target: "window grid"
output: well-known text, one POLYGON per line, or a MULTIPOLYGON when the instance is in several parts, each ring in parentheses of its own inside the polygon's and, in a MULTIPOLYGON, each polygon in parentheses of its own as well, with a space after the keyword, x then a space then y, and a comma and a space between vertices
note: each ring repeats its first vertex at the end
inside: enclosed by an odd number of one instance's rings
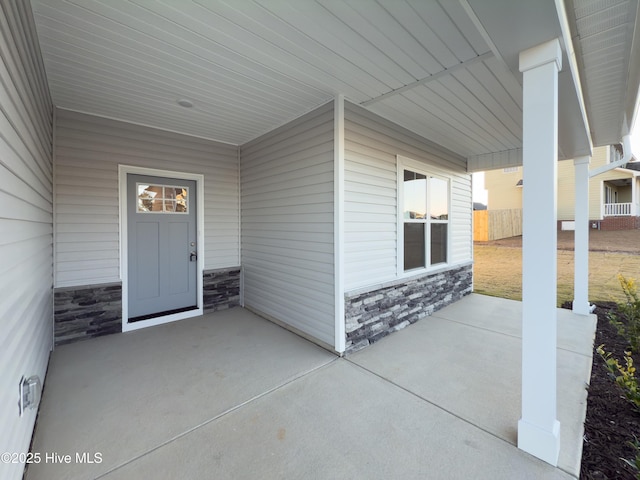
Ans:
POLYGON ((404 272, 414 271, 448 263, 449 248, 450 200, 450 180, 423 172, 415 168, 403 166, 402 171, 403 176, 401 206, 402 216, 403 268, 404 272), (424 192, 419 191, 424 188, 424 192))
POLYGON ((165 185, 156 184, 136 183, 137 209, 137 213, 158 214, 189 214, 189 189, 187 186, 165 185))

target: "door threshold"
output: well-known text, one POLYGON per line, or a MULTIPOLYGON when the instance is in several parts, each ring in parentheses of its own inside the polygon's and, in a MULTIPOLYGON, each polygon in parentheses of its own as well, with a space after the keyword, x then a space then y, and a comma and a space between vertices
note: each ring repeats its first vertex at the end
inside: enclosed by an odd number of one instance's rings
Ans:
POLYGON ((130 323, 166 316, 176 314, 193 310, 197 310, 199 308, 196 306, 191 306, 182 308, 170 310, 139 316, 129 318, 128 321, 130 323))
POLYGON ((176 321, 203 315, 203 307, 188 307, 175 310, 160 312, 153 314, 137 317, 133 317, 134 321, 133 321, 125 316, 123 317, 127 320, 122 322, 122 331, 126 332, 164 324, 176 321), (143 318, 145 317, 152 317, 150 318, 143 318))

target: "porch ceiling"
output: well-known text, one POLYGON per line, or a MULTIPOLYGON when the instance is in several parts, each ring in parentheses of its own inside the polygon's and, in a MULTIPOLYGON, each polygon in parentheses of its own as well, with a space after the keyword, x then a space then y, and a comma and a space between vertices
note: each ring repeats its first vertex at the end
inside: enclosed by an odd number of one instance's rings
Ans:
POLYGON ((605 1, 583 0, 569 0, 566 7, 573 13, 569 16, 573 33, 580 40, 575 42, 577 60, 580 67, 593 141, 596 146, 619 143, 621 135, 628 132, 637 110, 638 90, 640 83, 640 39, 638 2, 626 0, 609 0, 605 1))
MULTIPOLYGON (((31 0, 52 98, 57 106, 240 145, 326 102, 339 94, 465 157, 520 150, 522 134, 522 90, 517 58, 519 51, 563 34, 555 3, 563 10, 562 0, 521 1, 505 0, 296 0, 215 1, 211 0, 31 0), (179 107, 178 99, 190 99, 194 108, 179 107)), ((569 0, 566 11, 578 57, 573 73, 567 60, 561 78, 560 155, 567 158, 587 151, 590 146, 584 119, 586 109, 595 144, 618 142, 625 127, 624 120, 635 113, 639 79, 636 45, 638 0, 569 0), (586 98, 583 110, 575 87, 578 70, 586 98)))

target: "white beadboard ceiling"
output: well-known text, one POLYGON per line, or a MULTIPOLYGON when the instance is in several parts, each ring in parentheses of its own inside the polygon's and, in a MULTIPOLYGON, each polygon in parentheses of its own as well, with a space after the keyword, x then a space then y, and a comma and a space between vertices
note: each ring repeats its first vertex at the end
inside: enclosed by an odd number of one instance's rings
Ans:
POLYGON ((573 0, 570 5, 573 13, 570 17, 574 31, 579 39, 576 46, 585 91, 587 108, 594 144, 599 145, 619 143, 620 132, 628 131, 636 113, 638 97, 638 87, 640 75, 640 39, 638 1, 621 0, 595 1, 591 0, 573 0))
POLYGON ((637 44, 638 0, 566 0, 469 0, 31 0, 52 98, 56 106, 240 145, 342 94, 347 98, 465 157, 496 155, 517 156, 522 136, 522 90, 518 62, 518 52, 564 34, 557 10, 565 10, 576 54, 576 71, 572 71, 566 56, 560 82, 560 155, 567 158, 590 149, 585 114, 595 145, 618 142, 635 113, 639 81, 637 44), (179 99, 189 99, 195 106, 189 109, 177 105, 179 99), (586 99, 581 103, 575 85, 580 83, 586 99))

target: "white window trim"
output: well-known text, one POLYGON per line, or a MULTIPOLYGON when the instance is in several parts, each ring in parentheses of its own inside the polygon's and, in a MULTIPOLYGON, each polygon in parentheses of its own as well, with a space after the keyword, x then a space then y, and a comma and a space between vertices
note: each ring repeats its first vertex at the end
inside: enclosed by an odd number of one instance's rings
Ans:
MULTIPOLYGON (((452 177, 431 166, 419 161, 398 155, 396 163, 397 169, 396 173, 397 185, 397 211, 396 215, 397 219, 397 256, 396 273, 398 278, 414 277, 423 274, 450 268, 452 266, 451 259, 452 237, 452 177), (404 225, 403 210, 404 188, 404 170, 407 169, 431 177, 438 178, 447 182, 448 186, 448 203, 449 213, 447 223, 448 227, 447 232, 447 262, 430 265, 430 254, 431 228, 426 228, 425 247, 425 259, 426 267, 413 269, 404 271, 404 225)), ((429 195, 427 192, 427 211, 429 211, 429 195)), ((445 223, 442 220, 435 223, 445 223)), ((430 219, 427 224, 431 224, 430 219)))

